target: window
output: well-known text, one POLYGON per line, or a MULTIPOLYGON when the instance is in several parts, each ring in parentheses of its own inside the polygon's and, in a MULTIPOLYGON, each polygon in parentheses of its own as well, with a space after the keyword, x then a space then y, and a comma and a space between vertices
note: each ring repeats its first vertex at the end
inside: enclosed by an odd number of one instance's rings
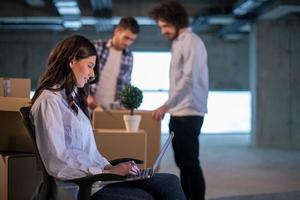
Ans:
POLYGON ((133 52, 134 61, 134 65, 132 75, 132 84, 136 86, 145 91, 167 91, 169 87, 169 67, 171 56, 170 52, 133 52))
POLYGON ((251 129, 251 95, 249 91, 210 91, 208 98, 208 113, 205 117, 204 122, 202 129, 202 133, 250 133, 251 129))

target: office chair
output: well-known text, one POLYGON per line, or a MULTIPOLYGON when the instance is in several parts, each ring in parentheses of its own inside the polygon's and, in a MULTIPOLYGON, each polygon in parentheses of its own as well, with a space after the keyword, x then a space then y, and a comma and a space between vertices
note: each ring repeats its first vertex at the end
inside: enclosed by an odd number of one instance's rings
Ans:
MULTIPOLYGON (((43 180, 38 189, 38 193, 35 199, 42 200, 56 200, 57 185, 55 181, 55 178, 49 175, 43 163, 37 147, 35 133, 35 129, 30 119, 30 107, 21 107, 20 112, 23 122, 28 131, 29 135, 32 140, 38 164, 41 168, 43 180)), ((105 182, 106 181, 122 180, 125 177, 114 174, 104 173, 103 174, 91 175, 84 177, 68 180, 63 181, 69 183, 74 183, 79 186, 79 191, 77 196, 77 200, 86 200, 90 199, 91 191, 92 186, 94 182, 99 181, 105 182)), ((124 162, 132 160, 138 164, 142 164, 144 162, 141 160, 129 158, 122 158, 118 159, 109 161, 113 166, 121 162, 124 162)))

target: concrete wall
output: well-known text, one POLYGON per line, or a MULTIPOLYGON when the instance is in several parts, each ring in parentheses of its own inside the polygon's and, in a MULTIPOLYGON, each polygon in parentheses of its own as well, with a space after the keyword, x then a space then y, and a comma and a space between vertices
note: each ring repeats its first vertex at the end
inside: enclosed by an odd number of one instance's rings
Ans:
MULTIPOLYGON (((55 31, 45 30, 36 31, 30 30, 15 30, 11 31, 7 30, 0 30, 0 77, 27 77, 32 79, 32 88, 34 89, 41 73, 45 70, 48 54, 57 42, 68 35, 76 33, 83 34, 91 40, 101 38, 105 39, 110 37, 111 33, 109 32, 96 33, 95 30, 82 30, 79 32, 55 31)), ((247 38, 237 41, 225 41, 210 35, 201 35, 207 48, 209 58, 208 62, 210 75, 210 90, 249 90, 248 55, 248 42, 247 38)), ((132 47, 133 50, 140 51, 168 51, 170 48, 170 44, 160 33, 159 28, 142 27, 141 33, 132 47)))
POLYGON ((203 39, 206 45, 208 53, 208 60, 210 83, 210 89, 217 90, 249 90, 249 59, 248 36, 246 36, 241 40, 233 41, 229 40, 225 41, 219 38, 215 37, 204 36, 203 39))
POLYGON ((300 71, 299 67, 300 63, 300 25, 299 20, 281 20, 279 21, 261 21, 256 23, 250 37, 250 56, 251 62, 250 67, 251 73, 251 89, 253 96, 253 113, 252 126, 253 130, 252 139, 253 144, 260 146, 289 147, 293 147, 300 148, 300 75, 300 71))

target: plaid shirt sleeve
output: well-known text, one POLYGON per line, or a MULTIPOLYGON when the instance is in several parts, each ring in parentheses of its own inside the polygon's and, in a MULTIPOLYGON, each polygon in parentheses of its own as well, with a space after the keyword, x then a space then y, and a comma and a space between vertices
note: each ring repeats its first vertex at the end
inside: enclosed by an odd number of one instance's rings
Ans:
MULTIPOLYGON (((98 41, 94 41, 93 43, 96 49, 98 60, 98 70, 99 70, 98 74, 100 77, 100 72, 101 72, 103 67, 107 60, 108 56, 108 48, 106 46, 106 42, 101 40, 96 40, 98 41)), ((98 83, 93 83, 95 84, 91 84, 90 90, 90 94, 93 95, 96 93, 98 83)), ((99 83, 99 78, 98 81, 99 83)))

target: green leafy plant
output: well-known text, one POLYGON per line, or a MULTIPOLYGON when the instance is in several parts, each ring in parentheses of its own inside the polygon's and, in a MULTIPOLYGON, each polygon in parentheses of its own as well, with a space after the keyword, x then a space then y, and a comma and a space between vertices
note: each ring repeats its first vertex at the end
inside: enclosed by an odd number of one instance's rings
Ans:
POLYGON ((143 94, 141 90, 140 89, 136 87, 131 85, 127 85, 121 92, 120 94, 120 98, 121 106, 122 104, 125 108, 130 110, 130 115, 133 115, 134 113, 134 109, 136 109, 141 105, 143 98, 143 94))

